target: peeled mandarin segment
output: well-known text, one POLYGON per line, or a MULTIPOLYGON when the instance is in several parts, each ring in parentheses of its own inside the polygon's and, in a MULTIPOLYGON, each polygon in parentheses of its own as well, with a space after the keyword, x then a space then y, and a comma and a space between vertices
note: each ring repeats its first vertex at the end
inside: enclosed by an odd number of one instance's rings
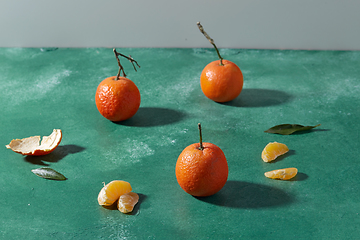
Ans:
POLYGON ((271 142, 273 143, 268 143, 265 147, 262 152, 262 158, 264 162, 269 162, 275 160, 277 157, 286 153, 289 151, 289 148, 284 144, 276 142, 271 142))
POLYGON ((118 210, 123 213, 129 213, 133 211, 134 206, 138 203, 139 199, 139 197, 137 193, 133 192, 129 192, 120 196, 118 203, 118 210))
POLYGON ((53 151, 60 143, 62 139, 62 131, 59 129, 54 129, 52 133, 48 136, 44 136, 40 144, 41 137, 39 136, 34 136, 22 139, 15 139, 11 141, 8 145, 6 145, 7 148, 12 150, 15 152, 25 155, 45 155, 53 151))
POLYGON ((125 181, 118 180, 114 180, 109 183, 103 187, 99 193, 98 197, 98 201, 99 205, 106 206, 110 206, 115 203, 114 202, 118 200, 121 195, 131 192, 132 190, 130 183, 129 183, 125 181))
POLYGON ((298 171, 296 168, 286 168, 284 169, 280 169, 267 172, 264 173, 265 176, 272 179, 288 180, 296 176, 298 171))

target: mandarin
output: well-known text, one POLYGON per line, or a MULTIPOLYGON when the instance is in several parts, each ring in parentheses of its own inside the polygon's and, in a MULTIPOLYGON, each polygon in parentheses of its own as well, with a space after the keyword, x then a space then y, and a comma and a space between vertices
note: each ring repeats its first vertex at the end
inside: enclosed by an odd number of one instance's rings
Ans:
POLYGON ((95 100, 97 108, 101 115, 110 120, 116 122, 125 120, 130 118, 135 115, 139 108, 141 100, 140 92, 134 82, 127 78, 123 77, 116 78, 115 76, 104 79, 100 84, 97 89, 95 96, 95 100))
POLYGON ((118 201, 117 206, 118 210, 123 213, 129 213, 133 211, 134 207, 138 202, 139 200, 139 196, 137 193, 133 192, 131 192, 121 195, 118 201))
POLYGON ((201 88, 205 96, 212 100, 216 102, 226 102, 230 101, 234 99, 241 93, 243 86, 243 76, 241 71, 239 67, 234 63, 230 61, 226 60, 222 60, 222 65, 221 60, 217 60, 208 64, 203 70, 200 77, 200 82, 201 88))
POLYGON ((261 156, 264 162, 269 162, 275 160, 277 157, 286 153, 290 150, 289 149, 285 144, 276 142, 271 142, 267 144, 263 150, 261 156))
POLYGON ((199 123, 200 143, 195 143, 190 145, 183 150, 179 156, 176 165, 175 172, 178 183, 184 191, 191 195, 199 197, 204 197, 212 195, 221 190, 227 181, 228 175, 228 166, 226 158, 222 150, 217 146, 211 143, 202 142, 201 130, 201 126, 199 123))
POLYGON ((106 206, 110 206, 116 202, 120 197, 122 195, 131 192, 132 190, 130 183, 120 180, 114 180, 104 186, 101 190, 98 195, 98 201, 99 205, 106 206))
POLYGON ((239 67, 234 63, 228 60, 224 60, 221 56, 219 51, 215 44, 213 39, 205 32, 199 21, 197 25, 202 34, 206 37, 216 50, 219 60, 214 61, 205 66, 200 76, 200 84, 202 91, 206 97, 216 102, 228 102, 234 99, 241 93, 243 86, 243 75, 239 67))
POLYGON ((283 169, 280 169, 274 170, 267 172, 264 173, 265 176, 272 179, 288 180, 296 176, 298 171, 298 169, 296 168, 287 168, 283 169))
POLYGON ((140 106, 141 98, 139 90, 134 82, 127 78, 123 68, 118 57, 119 55, 124 57, 131 61, 135 69, 133 62, 137 63, 134 59, 121 54, 116 51, 116 49, 113 49, 119 66, 119 70, 117 76, 109 77, 105 79, 98 85, 95 96, 95 101, 97 108, 101 115, 110 120, 114 122, 122 121, 130 118, 135 115, 138 110, 140 106), (123 72, 123 76, 120 76, 121 71, 123 72))

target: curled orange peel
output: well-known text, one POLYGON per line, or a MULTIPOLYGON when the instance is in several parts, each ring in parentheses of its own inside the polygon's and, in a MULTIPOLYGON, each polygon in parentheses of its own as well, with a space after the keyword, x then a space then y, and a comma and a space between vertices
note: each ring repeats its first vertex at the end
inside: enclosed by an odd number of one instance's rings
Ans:
POLYGON ((54 129, 52 133, 48 136, 43 136, 42 141, 40 136, 34 136, 26 138, 20 139, 15 139, 11 141, 7 146, 6 144, 6 148, 13 150, 13 151, 23 155, 27 155, 38 156, 45 155, 51 153, 60 143, 62 139, 62 131, 59 129, 54 129), (41 139, 41 144, 40 142, 41 139))

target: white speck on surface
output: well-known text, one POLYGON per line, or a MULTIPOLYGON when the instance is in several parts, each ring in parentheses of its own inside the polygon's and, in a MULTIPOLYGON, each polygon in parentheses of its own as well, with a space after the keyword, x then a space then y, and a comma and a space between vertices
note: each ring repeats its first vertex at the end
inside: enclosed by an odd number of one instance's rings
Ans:
MULTIPOLYGON (((9 101, 9 105, 15 106, 27 101, 32 100, 37 100, 43 98, 59 84, 60 84, 62 80, 70 75, 72 71, 66 70, 61 71, 55 74, 56 75, 50 74, 45 74, 41 76, 34 81, 25 81, 22 79, 16 79, 12 81, 9 81, 3 84, 0 87, 5 96, 3 96, 6 101, 9 101), (12 91, 6 91, 6 89, 12 89, 12 91)), ((51 71, 48 72, 51 73, 51 71)))
POLYGON ((173 139, 169 137, 163 136, 161 137, 160 146, 164 146, 173 145, 176 143, 176 139, 173 139))
POLYGON ((110 152, 108 148, 104 154, 105 158, 115 164, 124 164, 124 165, 137 163, 141 161, 142 158, 150 156, 155 154, 155 150, 151 149, 149 145, 143 142, 136 140, 131 139, 127 138, 122 144, 118 145, 120 147, 110 150, 110 152))
POLYGON ((130 158, 135 160, 139 161, 138 159, 142 157, 149 156, 153 155, 155 151, 149 147, 150 146, 142 142, 140 142, 136 140, 132 140, 128 139, 129 143, 129 148, 127 148, 127 152, 128 152, 130 158))
MULTIPOLYGON (((332 93, 327 96, 329 102, 333 102, 337 100, 339 96, 345 96, 354 95, 355 93, 359 93, 360 87, 359 88, 360 85, 357 78, 349 78, 347 79, 343 79, 337 82, 337 84, 333 84, 334 82, 332 81, 328 84, 324 84, 324 89, 327 89, 327 94, 328 92, 332 93)), ((324 81, 325 83, 328 81, 324 81)))

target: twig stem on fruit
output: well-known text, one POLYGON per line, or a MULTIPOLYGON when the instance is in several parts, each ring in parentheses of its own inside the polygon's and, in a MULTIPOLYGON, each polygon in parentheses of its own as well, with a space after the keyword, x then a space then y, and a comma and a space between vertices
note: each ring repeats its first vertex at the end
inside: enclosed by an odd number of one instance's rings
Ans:
POLYGON ((197 22, 197 25, 200 31, 209 41, 214 47, 217 53, 220 60, 220 65, 223 65, 223 59, 220 54, 218 49, 215 44, 213 39, 211 38, 210 37, 204 30, 202 24, 201 26, 200 22, 197 22))
POLYGON ((123 77, 126 77, 126 75, 123 67, 120 62, 120 60, 118 56, 121 56, 127 59, 131 62, 133 66, 135 71, 137 71, 136 67, 134 63, 136 63, 136 64, 140 69, 140 65, 130 56, 129 57, 118 52, 117 52, 115 48, 114 47, 113 52, 114 52, 119 66, 119 70, 117 76, 116 75, 116 80, 118 80, 122 71, 123 75, 123 77))
POLYGON ((200 141, 200 145, 199 149, 202 150, 204 149, 202 141, 202 134, 201 127, 201 123, 198 123, 198 126, 200 139, 199 143, 200 141))

